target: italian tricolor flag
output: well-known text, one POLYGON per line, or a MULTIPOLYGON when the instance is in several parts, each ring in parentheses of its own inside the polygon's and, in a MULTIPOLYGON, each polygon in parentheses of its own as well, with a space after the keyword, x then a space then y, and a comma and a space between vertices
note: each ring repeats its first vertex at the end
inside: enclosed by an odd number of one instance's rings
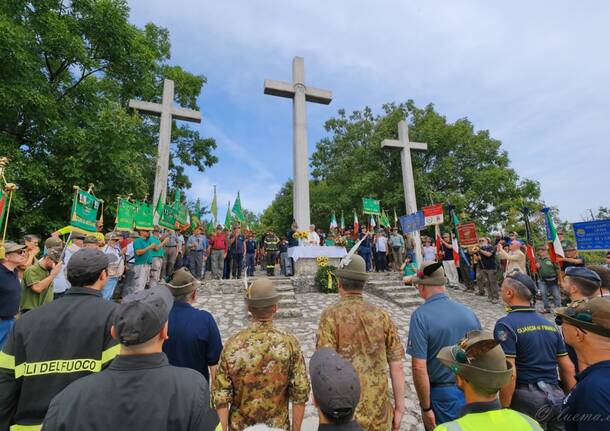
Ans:
POLYGON ((547 239, 549 247, 549 255, 553 263, 557 263, 557 258, 558 256, 563 258, 565 255, 555 227, 550 213, 550 209, 547 207, 542 209, 543 214, 544 212, 545 219, 547 239))
POLYGON ((359 230, 360 227, 358 218, 355 210, 354 209, 354 214, 353 231, 353 235, 354 239, 356 239, 358 238, 359 230))
POLYGON ((0 229, 2 229, 3 228, 5 216, 8 204, 8 192, 4 191, 5 190, 0 190, 1 195, 0 200, 0 229))

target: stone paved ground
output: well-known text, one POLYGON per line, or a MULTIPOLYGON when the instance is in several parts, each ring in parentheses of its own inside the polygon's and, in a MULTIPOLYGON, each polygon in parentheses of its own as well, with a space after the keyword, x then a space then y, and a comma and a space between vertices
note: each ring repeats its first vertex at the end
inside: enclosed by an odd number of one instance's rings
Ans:
MULTIPOLYGON (((298 319, 285 319, 277 320, 275 324, 292 332, 298 337, 307 363, 313 354, 315 345, 315 334, 320 315, 324 307, 339 300, 337 294, 306 293, 298 295, 299 306, 303 309, 303 317, 298 319)), ((224 342, 230 336, 248 324, 242 296, 236 294, 214 295, 204 293, 198 298, 196 306, 210 311, 216 319, 224 342)), ((466 305, 475 311, 485 329, 492 330, 496 320, 504 314, 504 308, 501 304, 491 305, 486 298, 450 289, 448 293, 454 299, 466 305)), ((402 430, 424 430, 420 423, 420 415, 410 367, 410 360, 408 356, 405 363, 406 385, 406 413, 402 425, 402 430)), ((365 293, 366 300, 384 308, 391 314, 398 327, 402 342, 406 345, 410 317, 415 308, 401 308, 381 298, 365 293)), ((316 412, 312 405, 308 403, 303 430, 317 430, 317 419, 316 412)))

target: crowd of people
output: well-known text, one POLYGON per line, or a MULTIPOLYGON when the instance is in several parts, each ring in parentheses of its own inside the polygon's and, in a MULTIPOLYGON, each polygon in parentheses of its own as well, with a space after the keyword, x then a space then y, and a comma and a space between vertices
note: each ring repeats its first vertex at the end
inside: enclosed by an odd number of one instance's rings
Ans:
MULTIPOLYGON (((567 242, 560 269, 545 259, 547 249, 540 249, 538 261, 546 310, 549 293, 554 299, 555 324, 533 306, 540 287, 528 276, 519 238, 491 240, 487 238, 468 252, 479 282, 483 284, 491 301, 503 300, 508 313, 497 321, 492 331, 484 331, 475 312, 447 296, 447 289, 459 284, 459 275, 446 254, 453 256, 451 236, 444 236, 442 246, 448 253, 430 252, 431 240, 424 237, 424 262, 417 265, 411 254, 414 248, 398 231, 387 231, 334 234, 333 244, 362 239, 357 255, 350 252, 335 271, 340 299, 323 310, 316 330, 316 351, 307 366, 297 337, 273 324, 281 296, 270 278, 258 277, 247 287, 244 299, 252 323, 223 342, 214 316, 193 306, 208 264, 214 278, 228 277, 238 277, 258 262, 272 276, 285 246, 294 245, 296 226, 281 239, 270 229, 260 240, 236 227, 229 233, 220 225, 209 239, 199 227, 187 238, 174 231, 141 230, 128 234, 85 235, 72 230, 65 244, 58 233, 45 240, 41 248, 39 238, 28 234, 21 244, 5 241, 0 277, 0 431, 45 429, 242 430, 251 427, 300 430, 307 402, 312 401, 319 413, 320 429, 371 430, 399 430, 406 410, 404 361, 407 353, 423 423, 427 430, 606 430, 610 419, 610 311, 610 252, 605 265, 589 266, 567 242), (362 297, 371 270, 385 271, 388 264, 401 271, 425 301, 411 316, 406 348, 389 313, 362 297), (560 307, 560 288, 569 299, 566 307, 560 307)), ((280 265, 285 274, 291 269, 288 258, 280 265)))

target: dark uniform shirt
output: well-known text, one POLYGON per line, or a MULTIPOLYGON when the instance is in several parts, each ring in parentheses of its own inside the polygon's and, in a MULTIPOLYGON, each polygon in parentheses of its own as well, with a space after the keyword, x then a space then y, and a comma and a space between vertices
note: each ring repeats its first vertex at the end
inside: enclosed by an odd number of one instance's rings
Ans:
POLYGON ((246 250, 247 254, 253 254, 256 252, 257 246, 257 241, 251 239, 246 242, 246 250))
POLYGON ((74 287, 67 291, 64 297, 29 312, 17 320, 0 355, 0 430, 7 430, 10 424, 27 425, 40 425, 53 397, 71 383, 89 374, 98 372, 119 353, 117 342, 109 335, 115 303, 104 300, 100 291, 84 287, 74 287))
POLYGON ((244 246, 246 239, 244 235, 243 234, 239 234, 239 235, 232 236, 234 240, 230 247, 232 254, 243 254, 244 252, 244 246))
POLYGON ((485 245, 479 248, 486 252, 490 252, 493 254, 489 257, 480 253, 480 265, 481 269, 490 270, 496 270, 497 268, 496 258, 495 251, 494 247, 489 245, 485 245))
POLYGON ((53 399, 43 425, 43 430, 110 430, 151 431, 192 430, 213 431, 218 423, 218 417, 211 407, 207 383, 201 374, 191 369, 170 366, 165 353, 155 353, 146 355, 117 356, 110 366, 102 372, 79 380, 67 388, 53 399))
POLYGON ((198 371, 203 374, 209 383, 209 374, 208 367, 218 363, 222 349, 221 337, 215 321, 211 314, 204 310, 196 309, 186 302, 175 301, 169 316, 169 339, 163 344, 163 350, 166 354, 171 365, 190 368, 198 371))
POLYGON ((20 282, 17 275, 17 270, 11 271, 2 264, 0 264, 0 319, 12 319, 19 311, 21 288, 20 282))
POLYGON ((287 234, 288 243, 288 247, 294 247, 299 245, 299 243, 298 239, 296 239, 292 236, 297 232, 295 231, 289 230, 287 234))
POLYGON ((516 306, 511 308, 508 314, 497 321, 494 330, 494 335, 496 339, 506 338, 501 345, 507 357, 514 357, 516 367, 518 384, 536 384, 539 380, 554 385, 558 384, 557 365, 557 357, 567 355, 566 347, 562 337, 556 325, 552 323, 536 312, 534 308, 522 306, 516 306))
POLYGON ((339 425, 335 424, 319 424, 318 431, 332 431, 336 430, 353 431, 361 431, 364 429, 354 420, 347 423, 339 425))
POLYGON ((578 376, 578 383, 568 396, 564 399, 564 404, 561 416, 564 420, 566 431, 578 431, 582 430, 599 431, 610 429, 610 361, 602 361, 590 366, 578 376))

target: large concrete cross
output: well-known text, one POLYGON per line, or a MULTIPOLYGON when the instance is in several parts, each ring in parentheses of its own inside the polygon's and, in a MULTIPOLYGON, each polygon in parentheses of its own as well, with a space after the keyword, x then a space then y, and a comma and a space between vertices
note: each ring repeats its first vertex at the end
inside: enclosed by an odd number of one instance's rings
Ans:
POLYGON ((167 192, 168 176, 172 122, 173 119, 199 123, 201 122, 201 113, 198 111, 174 106, 173 102, 174 96, 174 80, 165 79, 163 87, 162 104, 135 100, 129 100, 129 107, 137 110, 145 114, 156 116, 160 116, 160 125, 158 151, 153 198, 152 204, 156 205, 160 196, 165 203, 167 192))
POLYGON ((329 104, 332 99, 331 91, 314 88, 305 86, 304 69, 304 59, 300 57, 294 57, 292 65, 293 82, 287 82, 271 80, 264 80, 264 94, 278 96, 293 99, 293 217, 301 230, 306 230, 310 224, 310 210, 308 164, 308 152, 306 118, 306 102, 311 102, 323 104, 329 104))
MULTIPOLYGON (((403 183, 404 198, 406 207, 406 213, 411 214, 417 211, 417 207, 413 172, 411 154, 411 150, 427 151, 427 144, 414 142, 409 141, 407 121, 401 120, 398 125, 398 130, 399 140, 382 140, 381 147, 396 147, 401 149, 401 163, 403 183)), ((415 245, 415 249, 418 265, 422 264, 422 246, 419 231, 415 231, 412 235, 415 245)))

